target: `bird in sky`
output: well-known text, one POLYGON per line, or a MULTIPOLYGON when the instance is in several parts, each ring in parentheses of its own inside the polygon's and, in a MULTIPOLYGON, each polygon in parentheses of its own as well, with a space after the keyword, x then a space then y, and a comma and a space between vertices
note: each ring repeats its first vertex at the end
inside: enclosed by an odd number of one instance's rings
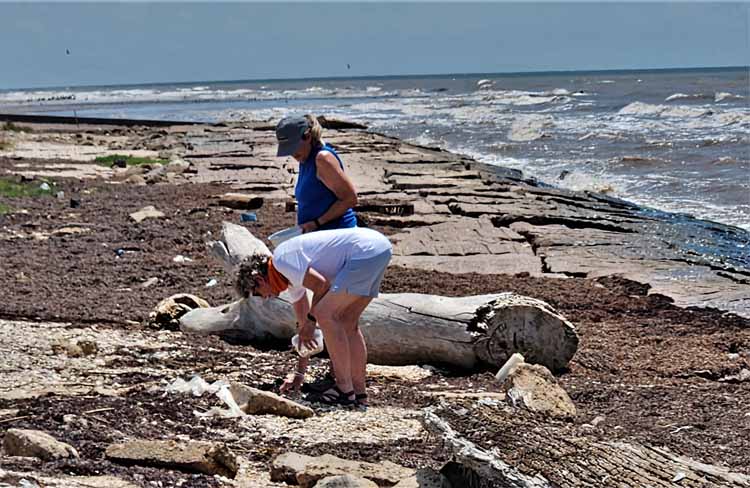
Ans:
POLYGON ((351 67, 349 63, 347 63, 347 69, 351 69, 351 67))
POLYGON ((70 55, 70 50, 68 49, 66 49, 66 55, 70 55))

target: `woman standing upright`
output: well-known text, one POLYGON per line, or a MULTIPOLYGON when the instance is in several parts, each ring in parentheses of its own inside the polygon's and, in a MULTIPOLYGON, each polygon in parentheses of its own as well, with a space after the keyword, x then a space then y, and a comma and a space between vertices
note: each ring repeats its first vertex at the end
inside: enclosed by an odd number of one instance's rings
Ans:
POLYGON ((322 129, 316 117, 309 115, 297 115, 284 118, 277 124, 276 133, 278 144, 277 157, 293 156, 300 164, 298 179, 295 189, 295 196, 297 203, 297 223, 301 226, 303 233, 319 230, 327 230, 356 227, 356 216, 353 209, 357 202, 357 195, 353 184, 344 171, 343 163, 333 148, 321 139, 322 129))

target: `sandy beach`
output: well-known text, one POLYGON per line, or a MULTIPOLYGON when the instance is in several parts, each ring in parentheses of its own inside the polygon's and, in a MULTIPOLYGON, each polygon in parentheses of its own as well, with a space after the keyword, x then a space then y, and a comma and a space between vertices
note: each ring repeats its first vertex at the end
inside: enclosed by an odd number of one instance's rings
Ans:
MULTIPOLYGON (((547 448, 561 438, 571 451, 554 456, 587 459, 606 447, 626 445, 671 452, 737 475, 711 475, 697 468, 685 473, 680 486, 750 486, 750 274, 736 245, 747 237, 736 227, 665 215, 601 194, 564 190, 538 185, 517 171, 480 164, 466 156, 411 144, 342 123, 330 126, 324 137, 338 149, 358 189, 363 223, 386 234, 394 244, 394 259, 385 276, 383 292, 462 296, 512 292, 543 300, 575 325, 581 343, 567 370, 556 376, 578 411, 573 419, 562 421, 516 411, 504 401, 482 401, 444 393, 499 394, 494 370, 457 371, 439 364, 398 367, 370 366, 371 407, 365 413, 323 409, 307 421, 264 415, 239 419, 201 418, 195 415, 221 403, 216 397, 165 392, 169 383, 198 374, 209 382, 225 378, 270 391, 293 363, 292 352, 236 339, 194 336, 153 325, 148 317, 159 301, 177 293, 191 293, 216 306, 233 301, 232 279, 206 249, 205 242, 218 234, 223 221, 241 223, 241 214, 252 211, 258 220, 242 224, 260 238, 294 224, 292 196, 297 163, 274 158, 274 133, 264 124, 175 125, 166 127, 21 123, 22 130, 0 132, 0 180, 37 189, 45 181, 50 191, 0 197, 0 272, 3 383, 0 387, 0 433, 12 428, 42 430, 75 447, 80 457, 48 461, 2 454, 0 484, 34 479, 38 486, 288 486, 270 478, 272 460, 289 451, 371 462, 390 461, 409 468, 441 470, 453 457, 441 439, 426 432, 420 420, 425 408, 439 408, 457 433, 530 477, 540 475, 555 486, 598 486, 594 481, 568 476, 547 448), (104 455, 110 444, 136 438, 224 442, 241 461, 236 478, 139 465, 125 466, 104 455), (112 168, 94 160, 115 153, 163 160, 164 164, 112 168), (220 196, 232 192, 262 197, 261 207, 242 211, 219 204, 220 196), (79 356, 58 345, 83 340, 96 342, 96 353, 79 356), (164 216, 135 222, 130 214, 151 205, 164 216), (716 244, 709 253, 700 252, 705 242, 716 244)), ((676 472, 648 474, 668 486, 676 472)), ((323 374, 329 360, 314 359, 313 373, 323 374)))

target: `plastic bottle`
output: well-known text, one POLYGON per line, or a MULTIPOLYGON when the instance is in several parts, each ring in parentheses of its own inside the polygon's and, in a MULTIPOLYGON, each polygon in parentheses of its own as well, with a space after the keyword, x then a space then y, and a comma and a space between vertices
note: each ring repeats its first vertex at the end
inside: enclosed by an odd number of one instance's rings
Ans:
POLYGON ((294 350, 302 357, 307 357, 312 356, 319 353, 323 351, 324 347, 324 343, 322 331, 316 327, 313 337, 313 339, 316 343, 316 347, 312 349, 309 349, 300 344, 299 339, 299 335, 295 335, 291 340, 294 350))

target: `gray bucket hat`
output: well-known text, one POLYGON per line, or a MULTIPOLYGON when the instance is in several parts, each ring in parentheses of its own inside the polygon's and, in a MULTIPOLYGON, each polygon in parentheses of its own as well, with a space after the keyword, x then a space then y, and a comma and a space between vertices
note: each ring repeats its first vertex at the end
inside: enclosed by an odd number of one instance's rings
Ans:
POLYGON ((302 136, 310 127, 309 122, 305 116, 300 115, 286 117, 279 121, 276 127, 276 135, 278 142, 278 146, 277 157, 281 157, 293 155, 299 147, 302 141, 302 136))

